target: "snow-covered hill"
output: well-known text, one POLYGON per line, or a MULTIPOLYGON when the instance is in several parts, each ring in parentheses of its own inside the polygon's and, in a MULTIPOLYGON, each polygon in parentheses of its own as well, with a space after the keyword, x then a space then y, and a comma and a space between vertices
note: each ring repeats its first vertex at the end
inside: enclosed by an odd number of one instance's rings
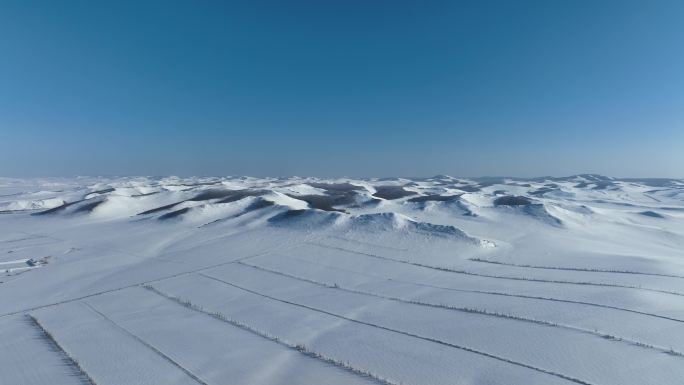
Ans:
POLYGON ((684 376, 684 181, 664 179, 619 179, 595 175, 579 175, 563 178, 455 178, 447 176, 420 179, 212 178, 92 178, 0 179, 0 384, 363 384, 680 384, 684 376))

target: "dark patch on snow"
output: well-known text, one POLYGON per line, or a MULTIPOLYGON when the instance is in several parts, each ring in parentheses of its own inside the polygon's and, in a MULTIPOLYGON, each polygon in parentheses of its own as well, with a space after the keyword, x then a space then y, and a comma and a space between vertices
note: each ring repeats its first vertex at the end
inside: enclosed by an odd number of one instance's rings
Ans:
POLYGON ((467 192, 477 192, 481 190, 481 188, 477 186, 473 185, 465 185, 461 186, 453 186, 456 188, 462 191, 467 192))
POLYGON ((549 178, 558 181, 562 181, 579 182, 573 187, 578 188, 586 188, 592 186, 591 188, 595 190, 602 190, 617 186, 613 178, 606 177, 601 175, 593 174, 582 174, 563 178, 549 178))
POLYGON ((428 195, 424 196, 416 197, 406 200, 409 202, 417 204, 419 208, 424 209, 426 208, 428 202, 441 202, 459 210, 460 210, 462 215, 476 217, 474 216, 478 216, 470 210, 460 199, 460 195, 428 195))
POLYGON ((614 182, 610 181, 598 181, 600 182, 596 182, 594 187, 591 189, 598 190, 602 190, 607 189, 611 187, 616 187, 616 185, 614 182))
POLYGON ((451 183, 451 181, 432 181, 432 184, 435 186, 449 186, 451 183))
POLYGON ((187 200, 192 201, 203 201, 222 198, 232 196, 235 192, 234 190, 220 189, 208 189, 187 200))
POLYGON ((141 197, 153 195, 160 193, 158 191, 156 192, 152 192, 148 193, 140 194, 131 195, 130 197, 141 197))
POLYGON ((475 178, 475 182, 476 180, 481 188, 492 186, 498 184, 506 184, 506 178, 500 177, 481 177, 479 178, 475 178))
POLYGON ((162 220, 166 220, 177 217, 188 212, 191 209, 188 207, 180 209, 162 215, 157 219, 162 220))
POLYGON ((267 193, 269 191, 261 190, 254 190, 247 189, 243 190, 231 190, 231 194, 227 195, 222 199, 215 203, 229 203, 233 202, 238 201, 247 197, 253 196, 256 197, 261 196, 267 193))
POLYGON ((98 206, 105 202, 105 200, 104 199, 100 199, 92 202, 88 202, 82 205, 81 205, 74 210, 75 213, 82 212, 91 212, 98 206))
POLYGON ((374 207, 379 205, 383 200, 381 199, 376 198, 372 198, 359 204, 354 205, 349 207, 355 208, 364 207, 374 207))
POLYGON ((287 195, 293 198, 307 202, 312 207, 321 210, 330 211, 347 212, 344 210, 335 208, 332 206, 341 205, 346 205, 355 203, 354 196, 353 194, 345 194, 333 195, 287 195))
POLYGON ((558 218, 549 213, 545 206, 542 204, 529 204, 522 208, 523 212, 537 219, 552 225, 557 226, 562 226, 563 222, 558 218))
POLYGON ((276 205, 275 204, 275 203, 271 201, 259 198, 258 200, 252 203, 248 206, 246 207, 245 211, 252 211, 272 206, 276 205))
POLYGON ((268 207, 274 206, 275 204, 274 202, 266 200, 262 198, 258 198, 249 205, 241 212, 237 214, 228 217, 215 220, 204 224, 198 227, 204 227, 232 219, 238 218, 243 216, 254 211, 268 207))
POLYGON ((613 179, 599 174, 579 174, 567 178, 583 178, 587 180, 595 182, 610 181, 613 179))
POLYGON ((384 199, 389 200, 393 200, 401 198, 408 196, 416 195, 415 192, 405 190, 402 186, 375 186, 376 192, 373 196, 384 199))
POLYGON ((275 216, 269 219, 270 222, 275 222, 281 220, 289 219, 298 217, 302 215, 308 211, 307 209, 293 209, 286 211, 275 216))
POLYGON ((504 196, 498 198, 494 200, 494 206, 522 206, 531 204, 531 200, 529 198, 522 196, 504 196))
POLYGON ((531 191, 527 192, 531 195, 536 196, 542 196, 547 193, 550 192, 555 191, 557 190, 553 188, 543 187, 536 190, 531 191))
POLYGON ((421 196, 408 199, 407 202, 417 203, 421 203, 430 201, 443 202, 447 202, 458 201, 461 197, 458 195, 424 195, 426 196, 421 196))
POLYGON ((644 211, 639 213, 641 215, 656 218, 665 218, 664 216, 656 212, 652 211, 644 211))
POLYGON ((178 202, 162 206, 145 211, 137 214, 138 215, 143 215, 152 214, 160 211, 164 211, 172 208, 184 202, 185 201, 181 201, 179 202, 178 202))
POLYGON ((435 224, 424 222, 410 222, 409 225, 411 227, 415 230, 425 233, 432 236, 448 236, 462 238, 460 239, 471 241, 475 240, 469 236, 461 230, 453 226, 449 225, 443 225, 435 224))
POLYGON ((679 211, 684 212, 684 208, 678 207, 659 207, 660 210, 673 211, 679 211))
POLYGON ((269 223, 277 226, 282 225, 301 227, 313 230, 333 225, 338 218, 343 215, 337 212, 328 212, 312 209, 306 209, 292 210, 292 209, 273 216, 268 219, 269 223))
POLYGON ((115 188, 110 188, 112 187, 108 188, 91 192, 88 194, 103 194, 115 191, 115 188))
POLYGON ((347 205, 355 204, 358 191, 364 188, 348 183, 331 184, 329 183, 310 183, 309 185, 316 188, 325 189, 325 195, 308 194, 306 195, 287 195, 293 198, 307 202, 311 207, 326 211, 331 211, 346 212, 346 210, 334 208, 334 206, 347 205))
POLYGON ((351 192, 356 191, 363 190, 363 187, 351 184, 352 183, 322 183, 315 182, 311 183, 306 183, 312 187, 322 189, 327 191, 325 192, 351 192))
POLYGON ((77 200, 79 201, 69 202, 65 202, 61 205, 53 208, 30 214, 33 215, 40 215, 53 214, 64 210, 68 207, 73 205, 85 201, 83 200, 77 200))
POLYGON ((532 187, 532 185, 528 183, 517 183, 513 182, 511 183, 506 183, 507 186, 514 186, 521 187, 525 187, 527 188, 532 187))

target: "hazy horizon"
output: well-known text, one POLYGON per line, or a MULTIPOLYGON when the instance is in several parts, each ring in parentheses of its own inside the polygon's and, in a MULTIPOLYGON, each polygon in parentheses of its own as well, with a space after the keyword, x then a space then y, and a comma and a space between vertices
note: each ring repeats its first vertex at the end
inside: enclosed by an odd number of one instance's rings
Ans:
POLYGON ((460 179, 482 180, 491 179, 533 180, 554 179, 560 179, 590 175, 610 178, 618 180, 684 180, 684 177, 619 176, 594 173, 577 173, 579 174, 557 175, 533 175, 527 176, 505 175, 458 175, 444 174, 422 175, 332 175, 268 175, 228 174, 223 175, 215 174, 174 174, 158 175, 132 174, 128 175, 124 174, 90 174, 57 175, 11 176, 0 175, 0 178, 11 179, 48 179, 52 178, 56 179, 83 178, 151 178, 155 179, 172 178, 270 178, 278 179, 297 178, 328 179, 357 179, 361 180, 368 179, 414 179, 418 180, 427 179, 443 176, 460 179))

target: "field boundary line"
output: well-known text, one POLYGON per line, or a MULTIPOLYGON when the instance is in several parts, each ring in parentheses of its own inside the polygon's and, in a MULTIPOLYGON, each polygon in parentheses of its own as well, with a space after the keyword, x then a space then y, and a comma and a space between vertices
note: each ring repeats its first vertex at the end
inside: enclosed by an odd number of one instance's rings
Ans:
POLYGON ((526 268, 549 270, 572 271, 596 273, 621 274, 654 276, 676 278, 684 279, 684 276, 680 275, 660 273, 652 273, 628 270, 604 269, 598 269, 575 267, 549 266, 511 263, 489 259, 473 257, 467 259, 474 262, 515 267, 526 268))
POLYGON ((423 287, 451 291, 499 296, 520 298, 572 304, 583 305, 621 311, 667 320, 684 324, 684 320, 676 318, 631 309, 608 305, 590 302, 548 297, 520 294, 516 294, 501 292, 472 289, 463 289, 451 287, 428 284, 424 283, 384 277, 372 274, 358 272, 351 270, 314 262, 296 257, 283 255, 279 256, 296 260, 306 263, 322 266, 333 269, 381 279, 423 287))
POLYGON ((377 293, 340 286, 336 283, 329 283, 302 277, 260 266, 254 265, 240 261, 235 263, 245 266, 270 273, 310 283, 322 287, 362 295, 374 297, 407 304, 429 307, 498 318, 540 325, 559 328, 595 336, 608 340, 618 342, 623 342, 630 345, 653 350, 675 356, 684 357, 684 353, 675 350, 671 348, 666 348, 630 339, 579 327, 533 318, 498 312, 494 312, 483 309, 456 306, 442 303, 434 303, 381 294, 377 293))
POLYGON ((196 304, 188 300, 172 295, 166 293, 150 285, 143 285, 142 287, 185 308, 207 315, 238 328, 249 332, 298 352, 308 357, 316 359, 352 373, 369 379, 384 385, 400 385, 384 378, 369 371, 356 368, 352 366, 347 362, 343 362, 321 354, 314 351, 302 344, 294 344, 271 334, 248 325, 248 324, 233 319, 219 312, 211 312, 196 304))
POLYGON ((641 287, 639 286, 625 285, 595 282, 588 282, 544 279, 540 278, 522 277, 495 275, 471 272, 447 267, 443 267, 425 264, 408 260, 392 258, 345 248, 337 246, 333 246, 311 242, 305 243, 315 246, 353 253, 383 260, 415 266, 444 272, 495 279, 546 283, 565 284, 583 286, 612 287, 636 290, 640 290, 672 295, 680 296, 684 297, 684 293, 673 291, 641 287))
POLYGON ((84 301, 82 303, 92 311, 100 316, 118 329, 122 331, 126 334, 135 339, 135 340, 151 350, 164 359, 181 370, 198 383, 204 385, 210 385, 196 375, 169 356, 154 346, 144 340, 121 325, 116 322, 106 315, 95 308, 90 304, 84 301))
POLYGON ((434 338, 424 336, 399 330, 373 323, 359 320, 310 306, 287 300, 271 296, 267 294, 261 293, 203 273, 197 273, 201 276, 236 288, 255 295, 275 301, 307 309, 316 312, 328 315, 351 322, 375 328, 437 344, 479 355, 510 364, 553 376, 582 385, 594 385, 586 381, 571 376, 523 363, 465 346, 454 344, 434 338))
POLYGON ((27 317, 32 325, 36 327, 42 333, 44 337, 53 347, 55 349, 62 354, 63 358, 77 371, 81 381, 91 385, 97 385, 96 381, 90 375, 81 365, 76 358, 75 358, 68 352, 65 349, 57 340, 47 328, 45 328, 39 320, 34 316, 30 314, 26 314, 27 317))

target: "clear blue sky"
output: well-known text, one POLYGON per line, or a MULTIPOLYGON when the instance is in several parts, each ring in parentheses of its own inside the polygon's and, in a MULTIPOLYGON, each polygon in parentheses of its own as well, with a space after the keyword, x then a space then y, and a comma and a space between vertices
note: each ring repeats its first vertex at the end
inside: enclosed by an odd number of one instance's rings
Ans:
POLYGON ((413 176, 443 174, 466 176, 491 175, 536 176, 594 172, 617 176, 684 176, 684 1, 615 0, 463 1, 68 1, 0 0, 0 175, 222 175, 413 176))

